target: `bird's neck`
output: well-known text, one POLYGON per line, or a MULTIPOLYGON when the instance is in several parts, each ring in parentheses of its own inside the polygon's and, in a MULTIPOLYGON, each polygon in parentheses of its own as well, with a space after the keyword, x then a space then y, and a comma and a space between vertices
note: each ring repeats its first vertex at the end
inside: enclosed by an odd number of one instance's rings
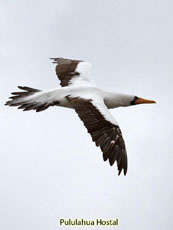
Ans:
POLYGON ((106 92, 103 97, 104 97, 104 101, 107 107, 110 109, 110 108, 125 107, 130 105, 129 101, 131 100, 132 96, 130 95, 116 93, 110 92, 106 92))

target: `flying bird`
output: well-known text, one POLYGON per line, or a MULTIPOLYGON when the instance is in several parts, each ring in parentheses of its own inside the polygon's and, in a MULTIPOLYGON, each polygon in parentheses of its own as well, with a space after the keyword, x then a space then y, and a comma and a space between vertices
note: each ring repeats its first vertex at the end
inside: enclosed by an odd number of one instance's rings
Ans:
POLYGON ((24 111, 33 110, 39 112, 44 110, 51 106, 60 106, 74 109, 83 123, 91 137, 93 142, 95 142, 96 146, 99 146, 103 154, 104 161, 108 160, 111 166, 117 161, 118 175, 123 171, 125 176, 127 172, 127 156, 125 144, 119 125, 109 111, 109 109, 113 108, 130 106, 145 103, 155 103, 155 101, 141 98, 134 95, 121 94, 112 92, 107 92, 96 87, 91 74, 91 64, 87 62, 83 61, 60 58, 51 58, 56 65, 56 74, 60 81, 61 88, 57 88, 45 91, 40 90, 24 86, 17 86, 21 91, 12 93, 12 95, 5 105, 12 106, 16 106, 24 111))

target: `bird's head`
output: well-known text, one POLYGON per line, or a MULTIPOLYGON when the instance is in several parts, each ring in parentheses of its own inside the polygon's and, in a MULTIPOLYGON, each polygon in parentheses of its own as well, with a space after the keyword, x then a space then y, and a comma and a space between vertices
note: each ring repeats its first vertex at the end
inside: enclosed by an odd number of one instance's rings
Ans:
POLYGON ((118 93, 114 94, 113 92, 112 96, 109 96, 105 101, 106 104, 108 108, 124 107, 134 105, 143 104, 147 104, 156 103, 155 101, 142 98, 132 95, 122 94, 116 94, 118 93))
POLYGON ((153 100, 150 100, 142 98, 135 96, 133 96, 133 100, 130 101, 130 105, 146 104, 150 104, 155 103, 157 102, 153 100))

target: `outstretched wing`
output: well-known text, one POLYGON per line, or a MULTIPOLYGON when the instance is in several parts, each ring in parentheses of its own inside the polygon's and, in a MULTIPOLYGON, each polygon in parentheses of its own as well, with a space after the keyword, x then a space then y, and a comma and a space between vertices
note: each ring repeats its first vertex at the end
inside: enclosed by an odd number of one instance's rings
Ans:
POLYGON ((85 99, 77 97, 67 96, 66 98, 75 110, 87 129, 96 145, 100 147, 103 153, 103 157, 104 161, 109 160, 111 167, 116 160, 119 173, 118 172, 119 176, 123 168, 125 176, 127 172, 127 157, 125 145, 120 128, 107 108, 104 103, 101 99, 99 100, 85 99))
POLYGON ((91 76, 91 64, 87 62, 76 60, 67 59, 61 58, 51 58, 53 61, 53 63, 56 63, 56 73, 60 81, 61 86, 63 87, 71 85, 81 85, 79 86, 86 85, 92 85, 94 84, 92 79, 91 76))

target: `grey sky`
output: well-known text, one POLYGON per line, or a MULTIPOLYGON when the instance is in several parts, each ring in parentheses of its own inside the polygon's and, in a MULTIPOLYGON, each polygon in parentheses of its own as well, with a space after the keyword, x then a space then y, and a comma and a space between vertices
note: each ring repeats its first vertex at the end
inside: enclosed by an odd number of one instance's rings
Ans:
POLYGON ((172 178, 172 154, 173 144, 172 140, 173 132, 172 122, 173 112, 172 108, 173 64, 173 34, 172 30, 173 14, 173 4, 171 0, 123 0, 86 1, 72 0, 27 1, 7 0, 1 1, 0 16, 0 26, 1 30, 0 43, 1 83, 0 112, 1 142, 0 165, 0 229, 7 230, 36 230, 59 229, 58 218, 84 218, 88 219, 103 218, 119 218, 119 225, 118 230, 137 229, 143 230, 172 229, 172 195, 173 191, 172 178), (101 151, 96 147, 74 111, 63 108, 51 108, 41 113, 19 111, 15 108, 8 108, 3 105, 17 85, 24 85, 40 89, 57 88, 59 84, 54 71, 55 66, 50 62, 49 57, 62 57, 86 60, 93 64, 93 75, 98 87, 113 91, 132 94, 157 101, 157 105, 144 105, 110 110, 121 126, 128 153, 129 166, 127 176, 117 176, 116 166, 111 168, 108 163, 103 163, 101 151))

